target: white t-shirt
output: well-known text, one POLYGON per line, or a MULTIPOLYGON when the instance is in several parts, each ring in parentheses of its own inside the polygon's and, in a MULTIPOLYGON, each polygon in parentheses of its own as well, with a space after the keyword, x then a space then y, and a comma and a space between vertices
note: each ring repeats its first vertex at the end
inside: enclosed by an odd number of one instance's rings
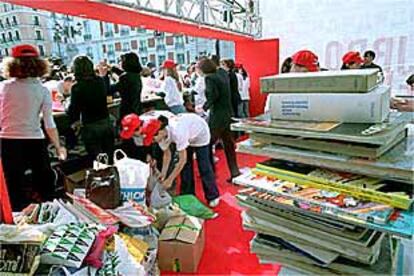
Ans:
POLYGON ((168 136, 164 140, 159 142, 159 145, 162 150, 168 149, 171 143, 175 143, 177 151, 185 150, 188 146, 194 147, 198 147, 207 146, 210 142, 211 137, 209 127, 206 121, 199 116, 195 114, 191 113, 184 113, 176 116, 176 118, 169 120, 169 124, 167 127, 168 136))
POLYGON ((164 99, 165 102, 168 107, 170 107, 184 104, 183 98, 177 86, 176 80, 171 77, 172 76, 167 76, 164 81, 162 89, 165 93, 166 95, 164 99))
POLYGON ((250 96, 249 92, 250 88, 250 80, 248 76, 246 79, 243 79, 243 83, 241 97, 242 100, 250 100, 250 96))
POLYGON ((194 89, 197 93, 194 98, 195 98, 195 106, 198 107, 203 107, 206 102, 207 101, 205 93, 206 88, 205 81, 205 77, 203 76, 199 76, 196 81, 195 84, 194 89))
POLYGON ((243 77, 240 73, 236 73, 237 78, 238 82, 238 89, 240 96, 242 96, 243 90, 243 77))

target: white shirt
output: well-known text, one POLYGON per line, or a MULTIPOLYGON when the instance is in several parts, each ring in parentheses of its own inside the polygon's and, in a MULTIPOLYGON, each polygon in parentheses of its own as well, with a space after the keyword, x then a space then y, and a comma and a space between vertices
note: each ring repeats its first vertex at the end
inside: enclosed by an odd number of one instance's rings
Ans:
POLYGON ((237 78, 238 82, 238 89, 240 96, 242 96, 243 88, 243 77, 240 73, 236 73, 237 78))
POLYGON ((203 107, 206 102, 207 101, 205 93, 206 88, 205 81, 205 77, 203 76, 199 76, 196 81, 195 84, 194 89, 197 93, 197 95, 195 95, 195 106, 198 107, 203 107))
POLYGON ((188 146, 194 147, 198 147, 207 146, 210 142, 211 137, 209 127, 206 121, 197 115, 193 113, 184 113, 176 116, 176 120, 169 120, 169 124, 167 128, 168 135, 164 140, 159 142, 159 145, 162 150, 168 149, 171 143, 175 143, 177 151, 181 151, 187 149, 188 146))
POLYGON ((246 79, 243 79, 242 92, 240 95, 241 95, 241 99, 244 100, 250 100, 250 96, 249 92, 250 88, 250 80, 248 76, 246 79))
POLYGON ((166 95, 164 99, 165 102, 168 107, 170 107, 184 104, 183 98, 177 86, 176 80, 171 77, 172 76, 167 76, 164 81, 162 89, 165 93, 166 95))
POLYGON ((19 139, 41 139, 45 138, 44 134, 41 128, 41 113, 43 116, 43 120, 46 128, 57 128, 53 119, 51 94, 47 88, 41 84, 39 80, 35 78, 28 78, 26 79, 11 79, 0 83, 0 138, 19 139))

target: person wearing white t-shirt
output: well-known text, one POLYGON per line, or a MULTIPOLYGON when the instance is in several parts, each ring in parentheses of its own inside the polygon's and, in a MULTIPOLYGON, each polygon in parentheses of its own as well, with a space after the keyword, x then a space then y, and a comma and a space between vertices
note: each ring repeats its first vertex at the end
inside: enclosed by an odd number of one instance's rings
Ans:
POLYGON ((243 66, 241 64, 237 66, 238 71, 237 74, 239 87, 239 91, 241 99, 241 101, 239 105, 238 113, 241 118, 248 118, 249 116, 249 110, 250 94, 249 89, 250 91, 250 80, 248 75, 246 71, 243 66))
POLYGON ((205 197, 211 207, 216 207, 219 202, 219 193, 215 178, 215 174, 211 162, 211 153, 209 145, 211 137, 208 125, 205 120, 193 113, 178 114, 175 118, 169 119, 163 116, 144 122, 138 133, 144 137, 144 143, 148 143, 157 142, 164 153, 163 158, 163 167, 161 173, 164 187, 167 189, 171 187, 175 179, 181 174, 181 194, 195 194, 195 188, 193 162, 193 155, 196 154, 199 171, 200 173, 205 197), (179 159, 172 172, 167 176, 167 172, 171 161, 170 143, 175 143, 179 159))
POLYGON ((176 68, 177 64, 176 64, 171 60, 166 60, 163 64, 164 76, 165 76, 163 85, 161 90, 165 92, 165 96, 164 100, 166 104, 169 108, 172 113, 177 114, 186 112, 184 105, 183 97, 181 93, 182 89, 182 85, 180 82, 179 76, 176 68))

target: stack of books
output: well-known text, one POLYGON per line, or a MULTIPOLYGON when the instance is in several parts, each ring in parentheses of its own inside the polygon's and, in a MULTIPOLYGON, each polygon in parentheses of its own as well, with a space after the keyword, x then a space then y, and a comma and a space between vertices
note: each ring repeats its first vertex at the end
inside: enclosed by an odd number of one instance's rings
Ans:
POLYGON ((235 183, 246 187, 237 194, 238 203, 246 208, 242 215, 244 228, 257 233, 251 242, 251 251, 257 255, 262 263, 278 263, 306 273, 318 274, 391 275, 395 273, 400 245, 400 238, 413 238, 414 228, 412 177, 414 173, 414 154, 412 147, 414 140, 407 135, 407 127, 412 115, 389 111, 390 90, 378 81, 376 70, 349 70, 337 72, 295 73, 263 78, 261 82, 263 93, 268 93, 268 113, 259 117, 244 119, 232 125, 232 130, 246 132, 251 136, 249 140, 239 144, 239 151, 278 159, 257 164, 255 168, 234 179, 235 183))

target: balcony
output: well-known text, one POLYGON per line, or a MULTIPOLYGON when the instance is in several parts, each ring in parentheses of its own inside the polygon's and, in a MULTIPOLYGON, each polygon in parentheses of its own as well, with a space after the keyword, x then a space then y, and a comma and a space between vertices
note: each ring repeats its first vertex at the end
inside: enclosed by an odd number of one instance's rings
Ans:
POLYGON ((92 40, 92 35, 90 34, 85 34, 83 37, 85 41, 89 41, 92 40))
POLYGON ((104 33, 105 38, 113 37, 114 35, 113 31, 108 31, 104 33))

